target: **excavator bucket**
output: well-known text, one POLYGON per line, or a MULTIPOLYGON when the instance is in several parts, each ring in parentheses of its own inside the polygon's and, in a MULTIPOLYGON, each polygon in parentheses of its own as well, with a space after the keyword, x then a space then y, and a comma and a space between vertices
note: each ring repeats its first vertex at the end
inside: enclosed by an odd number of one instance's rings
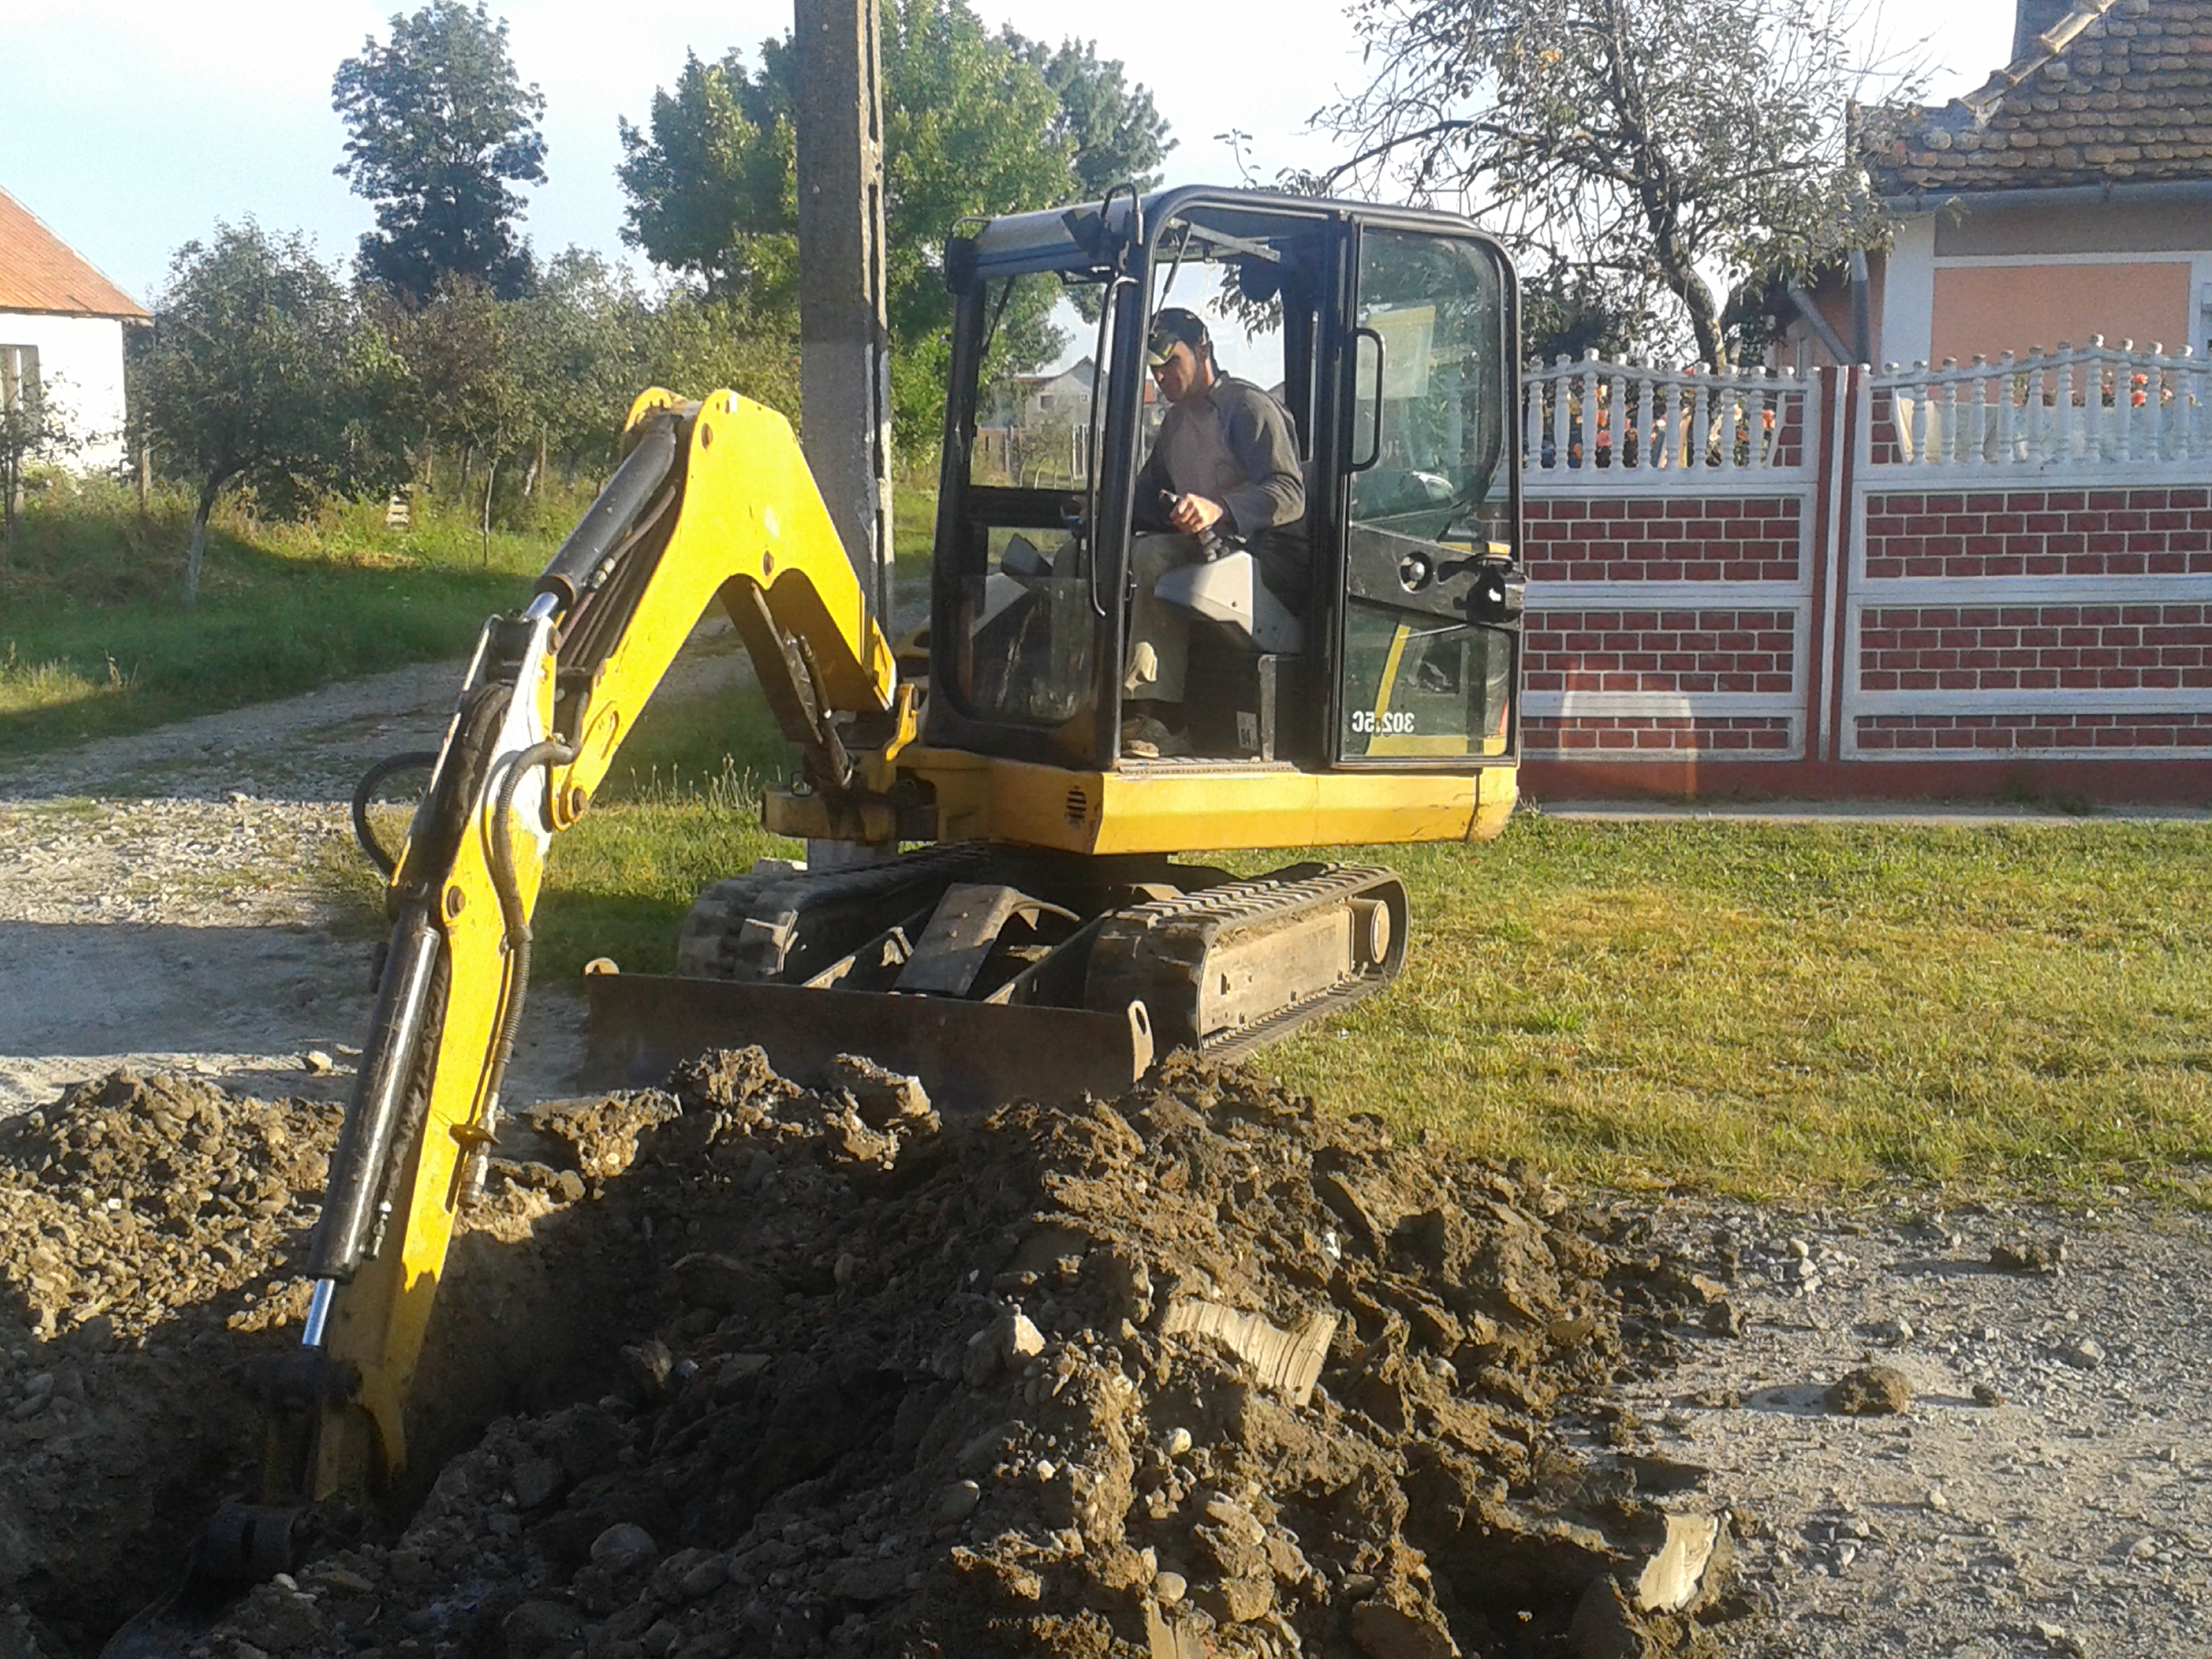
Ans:
POLYGON ((587 975, 588 1018, 584 1083, 594 1088, 641 1087, 662 1084, 673 1066, 709 1049, 758 1045, 780 1075, 804 1084, 818 1080, 836 1056, 852 1053, 920 1079, 935 1107, 950 1113, 981 1113, 1012 1099, 1062 1102, 1087 1093, 1110 1099, 1144 1075, 1154 1059, 1151 1026, 1143 1001, 1130 1001, 1121 1012, 970 1001, 945 997, 619 973, 587 975))

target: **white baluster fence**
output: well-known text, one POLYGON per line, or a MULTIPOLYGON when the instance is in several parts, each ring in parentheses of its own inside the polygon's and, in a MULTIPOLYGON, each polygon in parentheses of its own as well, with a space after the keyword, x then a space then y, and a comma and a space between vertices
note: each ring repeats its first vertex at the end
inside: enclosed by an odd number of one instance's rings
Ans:
POLYGON ((2126 340, 2115 348, 2094 337, 2088 346, 1960 364, 1887 365, 1871 379, 1872 444, 1866 458, 1872 464, 1987 474, 2084 469, 2125 477, 2212 458, 2212 360, 2192 353, 2137 353, 2126 340))
POLYGON ((1562 355, 1553 366, 1531 365, 1523 377, 1523 465, 1525 476, 1584 485, 1617 481, 1640 489, 1735 476, 1765 476, 1801 470, 1808 460, 1806 421, 1811 383, 1790 370, 1749 369, 1726 375, 1656 366, 1646 361, 1614 362, 1599 359, 1593 350, 1579 361, 1562 355))
POLYGON ((2201 799, 2212 786, 2212 359, 2089 345, 1931 367, 1709 373, 1583 358, 1526 372, 1523 410, 1524 740, 1531 788, 1567 795, 1649 791, 1977 795, 2026 783, 2096 800, 2201 799))

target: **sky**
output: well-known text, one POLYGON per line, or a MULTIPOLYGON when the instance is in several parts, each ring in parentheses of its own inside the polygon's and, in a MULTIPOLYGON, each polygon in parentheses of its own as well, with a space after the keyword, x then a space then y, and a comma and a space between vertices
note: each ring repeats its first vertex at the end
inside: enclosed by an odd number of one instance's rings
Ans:
MULTIPOLYGON (((175 249, 224 221, 253 217, 272 231, 305 230, 326 260, 344 261, 371 222, 369 209, 334 173, 346 135, 329 103, 332 73, 400 7, 388 0, 0 0, 11 75, 0 106, 0 186, 138 300, 158 289, 175 249)), ((1252 135, 1248 158, 1259 175, 1327 161, 1332 142, 1304 130, 1313 110, 1361 83, 1358 41, 1342 0, 1274 0, 1262 7, 1138 0, 1092 8, 1056 0, 971 0, 983 19, 1054 43, 1071 33, 1090 39, 1149 87, 1179 143, 1168 159, 1168 182, 1236 181, 1235 160, 1217 135, 1233 126, 1252 135)), ((725 0, 710 7, 615 6, 576 0, 496 0, 520 73, 545 93, 548 183, 531 190, 524 229, 543 252, 575 244, 619 253, 618 116, 642 122, 656 87, 673 83, 689 47, 709 59, 788 29, 789 0, 725 0)), ((1977 86, 2008 53, 2015 0, 1888 0, 1888 17, 1872 22, 1895 47, 1925 39, 1934 96, 1942 99, 1977 86)))

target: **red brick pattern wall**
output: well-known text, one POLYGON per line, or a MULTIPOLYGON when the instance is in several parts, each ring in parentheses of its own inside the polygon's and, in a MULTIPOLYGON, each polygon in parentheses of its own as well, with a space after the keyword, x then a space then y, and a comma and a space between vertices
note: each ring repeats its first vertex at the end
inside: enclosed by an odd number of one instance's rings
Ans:
POLYGON ((1991 754, 2080 754, 2102 749, 2171 749, 2180 755, 2212 756, 2212 715, 2196 714, 1966 715, 1909 715, 1861 716, 1856 723, 1859 750, 1872 755, 1961 751, 1962 759, 1991 754))
POLYGON ((1937 577, 2106 576, 2212 574, 2212 492, 2203 488, 2076 489, 1893 493, 1870 495, 1866 524, 1866 575, 1871 578, 1937 577))
POLYGON ((1524 501, 1524 564, 1531 582, 1667 581, 1790 582, 1800 579, 1802 501, 1796 498, 1573 499, 1532 499, 1524 501))
POLYGON ((2111 605, 2088 606, 1886 607, 1868 609, 1862 618, 1860 686, 1866 692, 1925 690, 2106 690, 2212 688, 2212 604, 2111 605))
POLYGON ((1524 651, 1524 689, 1533 692, 1592 691, 1687 693, 1786 692, 1791 690, 1795 647, 1792 613, 1785 610, 1539 611, 1527 616, 1524 651))
POLYGON ((1785 755, 1790 748, 1790 722, 1784 717, 1578 717, 1569 720, 1530 715, 1522 721, 1523 747, 1530 752, 1555 752, 1564 758, 1616 758, 1625 753, 1726 753, 1744 757, 1785 755))

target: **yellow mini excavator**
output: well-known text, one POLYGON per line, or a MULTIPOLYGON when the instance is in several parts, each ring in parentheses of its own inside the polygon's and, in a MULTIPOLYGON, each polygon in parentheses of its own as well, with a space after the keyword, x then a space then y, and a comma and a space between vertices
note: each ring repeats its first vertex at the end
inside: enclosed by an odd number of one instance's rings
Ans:
POLYGON ((809 843, 805 865, 771 861, 709 889, 684 924, 675 976, 587 974, 594 1052, 633 1079, 705 1047, 756 1043, 794 1077, 845 1051, 918 1075, 940 1103, 1119 1091, 1175 1046, 1230 1055, 1374 990, 1398 973, 1408 937, 1405 890, 1386 869, 1306 863, 1237 880, 1201 857, 1235 849, 1486 839, 1515 804, 1520 602, 1516 283, 1503 251, 1466 219, 1414 210, 1197 188, 1144 196, 1120 187, 1101 204, 998 218, 950 242, 943 267, 956 301, 928 621, 895 652, 784 418, 727 391, 695 404, 648 391, 630 412, 623 461, 520 610, 487 622, 403 850, 379 850, 357 798, 356 827, 390 879, 378 998, 312 1245, 313 1305, 297 1354, 260 1380, 269 1412, 260 1491, 214 1517, 183 1591, 118 1635, 111 1655, 163 1653, 222 1591, 289 1566, 318 1504, 368 1500, 406 1465, 408 1395, 454 1223, 491 1143, 529 971, 531 916, 550 845, 585 811, 645 701, 710 601, 733 620, 799 771, 764 801, 767 828, 809 843), (1182 740, 1137 758, 1123 744, 1131 540, 1151 505, 1134 499, 1158 413, 1147 372, 1148 326, 1166 304, 1206 312, 1224 366, 1274 392, 1304 463, 1305 513, 1262 549, 1217 537, 1158 583, 1191 633, 1182 740), (1074 327, 1096 331, 1090 356, 1054 378, 1011 376, 1074 327))

